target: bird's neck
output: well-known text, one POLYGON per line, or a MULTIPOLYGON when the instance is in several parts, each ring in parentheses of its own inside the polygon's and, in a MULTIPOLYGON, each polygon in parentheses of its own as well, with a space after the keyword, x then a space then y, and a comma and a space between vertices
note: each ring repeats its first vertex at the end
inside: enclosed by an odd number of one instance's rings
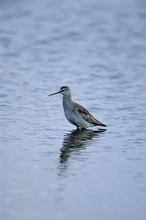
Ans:
POLYGON ((64 109, 67 108, 71 108, 72 100, 71 94, 67 95, 64 95, 63 98, 63 105, 64 109))

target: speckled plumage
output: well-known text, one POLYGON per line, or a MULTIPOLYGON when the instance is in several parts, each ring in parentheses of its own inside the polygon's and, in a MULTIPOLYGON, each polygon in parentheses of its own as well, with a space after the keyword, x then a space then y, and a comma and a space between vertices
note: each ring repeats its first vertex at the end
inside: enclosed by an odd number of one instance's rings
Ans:
POLYGON ((85 129, 89 127, 98 126, 102 126, 106 127, 106 125, 102 123, 95 118, 94 117, 88 110, 79 104, 73 101, 71 97, 71 92, 69 87, 68 86, 65 86, 61 87, 60 91, 52 94, 48 96, 54 95, 59 93, 63 94, 63 106, 65 115, 68 121, 73 124, 78 128, 76 129, 85 129))

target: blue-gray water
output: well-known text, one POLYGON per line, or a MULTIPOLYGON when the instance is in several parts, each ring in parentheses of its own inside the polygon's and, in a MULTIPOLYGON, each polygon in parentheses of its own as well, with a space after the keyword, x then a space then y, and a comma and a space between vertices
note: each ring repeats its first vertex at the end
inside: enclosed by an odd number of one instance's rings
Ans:
POLYGON ((146 220, 146 215, 146 0, 101 0, 32 0, 18 1, 0 0, 0 7, 0 220, 79 220, 146 220), (66 121, 62 108, 61 95, 48 97, 48 94, 57 91, 63 84, 71 87, 74 100, 80 103, 89 109, 95 117, 108 125, 107 131, 98 133, 91 130, 76 132, 73 126, 66 121))

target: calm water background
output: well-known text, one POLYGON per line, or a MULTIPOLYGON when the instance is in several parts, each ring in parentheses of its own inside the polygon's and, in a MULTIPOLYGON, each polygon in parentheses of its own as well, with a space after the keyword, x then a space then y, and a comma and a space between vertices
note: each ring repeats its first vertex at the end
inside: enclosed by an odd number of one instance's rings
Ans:
POLYGON ((70 219, 99 220, 146 220, 146 215, 146 0, 125 0, 121 1, 113 0, 73 0, 32 0, 18 1, 0 0, 0 7, 0 177, 0 220, 65 220, 70 219), (107 131, 98 133, 91 130, 80 132, 74 131, 74 127, 66 121, 62 108, 61 96, 48 97, 48 94, 57 91, 62 85, 70 85, 75 100, 85 106, 99 119, 108 125, 107 131))

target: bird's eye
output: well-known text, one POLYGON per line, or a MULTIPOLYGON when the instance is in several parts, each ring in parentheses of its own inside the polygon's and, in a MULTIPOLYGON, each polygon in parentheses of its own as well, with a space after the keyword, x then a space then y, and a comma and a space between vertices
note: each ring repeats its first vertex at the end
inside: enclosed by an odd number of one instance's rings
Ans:
POLYGON ((65 88, 60 89, 63 91, 64 91, 67 89, 65 88))
POLYGON ((64 92, 62 91, 67 91, 67 88, 65 87, 61 87, 61 91, 64 92))

